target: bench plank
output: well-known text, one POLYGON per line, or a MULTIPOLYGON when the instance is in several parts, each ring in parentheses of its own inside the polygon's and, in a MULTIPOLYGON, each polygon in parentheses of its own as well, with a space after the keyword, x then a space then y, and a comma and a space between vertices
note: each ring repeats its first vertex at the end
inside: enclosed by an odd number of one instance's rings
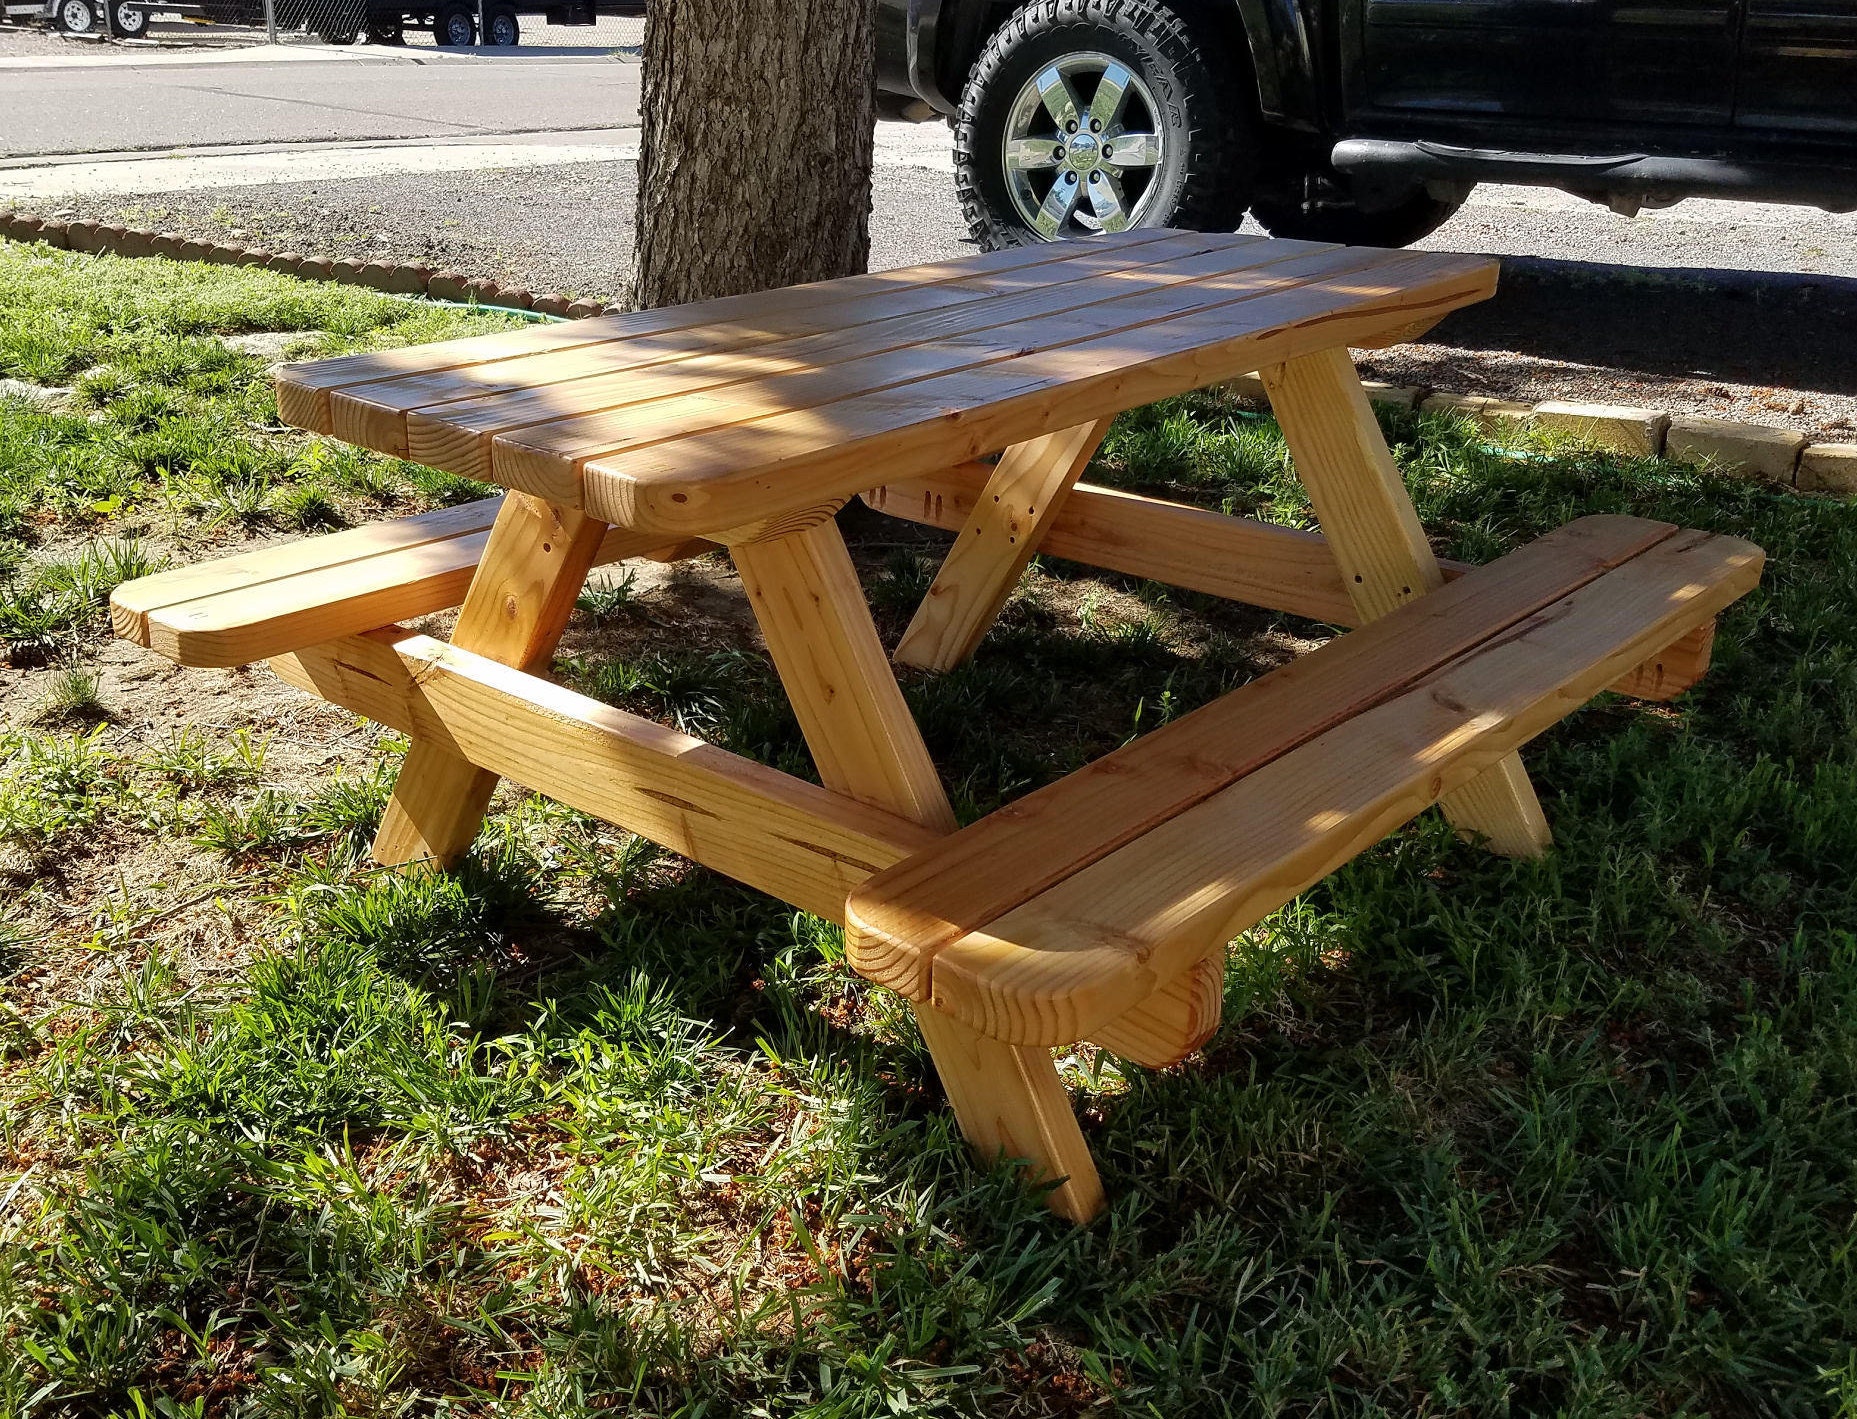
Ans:
POLYGON ((849 959, 861 973, 918 1001, 931 997, 931 965, 938 952, 1260 767, 1341 723, 1676 533, 1673 525, 1605 515, 1574 522, 1350 635, 1341 637, 968 826, 932 851, 859 888, 850 905, 849 959))
MULTIPOLYGON (((462 603, 502 499, 498 497, 408 518, 305 539, 159 573, 122 584, 111 596, 114 633, 189 667, 222 667, 248 664, 310 645, 447 609, 462 603)), ((712 544, 695 540, 666 547, 662 538, 610 528, 596 556, 596 565, 638 557, 672 561, 711 549, 712 544)))
POLYGON ((1016 1043, 1058 1043, 1083 1037, 1153 990, 1574 710, 1650 654, 1721 611, 1757 584, 1764 554, 1740 539, 1681 531, 1382 703, 1269 763, 941 951, 933 966, 933 1004, 993 1036, 1016 1043))

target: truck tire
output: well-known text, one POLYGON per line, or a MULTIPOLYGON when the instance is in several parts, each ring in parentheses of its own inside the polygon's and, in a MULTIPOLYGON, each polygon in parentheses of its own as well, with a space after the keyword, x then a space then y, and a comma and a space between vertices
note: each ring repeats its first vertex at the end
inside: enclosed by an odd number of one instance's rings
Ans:
POLYGON ((1369 212, 1342 198, 1310 205, 1292 193, 1260 194, 1251 206, 1252 215, 1270 235, 1346 245, 1394 248, 1404 247, 1434 232, 1461 208, 1464 198, 1444 200, 1419 189, 1403 201, 1389 208, 1369 212))
POLYGON ((1254 117, 1228 46, 1205 20, 1150 0, 1035 0, 1015 11, 987 42, 968 76, 955 122, 956 188, 972 235, 986 249, 1063 239, 1134 226, 1171 226, 1203 231, 1234 231, 1250 203, 1255 166, 1254 117), (1135 140, 1116 157, 1116 139, 1135 140))
POLYGON ((138 6, 122 3, 115 3, 112 13, 116 36, 124 38, 140 38, 146 33, 149 22, 148 12, 138 6))
POLYGON ((89 0, 59 0, 56 12, 57 26, 63 33, 88 36, 97 33, 101 27, 100 17, 89 0))
POLYGON ((513 47, 520 44, 520 23, 514 10, 506 6, 498 6, 489 12, 484 42, 488 45, 498 47, 513 47))
POLYGON ((462 3, 451 3, 438 10, 434 24, 435 43, 442 46, 463 48, 473 46, 478 38, 474 9, 462 3))
POLYGON ((400 45, 404 43, 404 19, 399 13, 370 13, 365 28, 370 42, 382 45, 400 45))

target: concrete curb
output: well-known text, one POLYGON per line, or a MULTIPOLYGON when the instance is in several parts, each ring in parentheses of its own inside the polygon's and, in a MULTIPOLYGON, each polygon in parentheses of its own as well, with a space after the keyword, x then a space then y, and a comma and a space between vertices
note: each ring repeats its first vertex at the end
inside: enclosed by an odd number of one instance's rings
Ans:
POLYGON ((259 266, 286 274, 365 287, 387 293, 524 310, 570 319, 586 318, 623 307, 556 294, 543 295, 454 272, 435 272, 420 263, 363 262, 310 257, 291 252, 276 253, 260 248, 203 242, 168 232, 161 233, 82 220, 44 219, 18 212, 0 212, 0 235, 20 242, 41 242, 58 249, 133 257, 154 257, 232 265, 259 266))
MULTIPOLYGON (((1460 417, 1492 431, 1521 426, 1551 430, 1586 446, 1631 457, 1655 457, 1806 491, 1857 493, 1857 443, 1819 443, 1792 429, 1635 407, 1551 401, 1530 405, 1482 395, 1464 394, 1364 381, 1370 401, 1397 409, 1460 417)), ((1248 397, 1267 400, 1263 382, 1254 375, 1229 381, 1227 386, 1248 397)))
MULTIPOLYGON (((1371 401, 1400 409, 1461 417, 1488 429, 1527 426, 1553 430, 1590 447, 1634 457, 1659 457, 1807 491, 1857 493, 1857 443, 1815 443, 1791 429, 1634 407, 1547 401, 1532 405, 1483 396, 1366 381, 1371 401)), ((79 220, 68 222, 9 212, 0 214, 0 236, 84 252, 257 266, 306 278, 353 284, 388 293, 525 310, 571 319, 590 318, 620 307, 554 294, 539 294, 413 263, 354 262, 201 242, 179 236, 79 220)), ((1261 378, 1250 374, 1227 382, 1227 387, 1261 402, 1267 398, 1261 378)))

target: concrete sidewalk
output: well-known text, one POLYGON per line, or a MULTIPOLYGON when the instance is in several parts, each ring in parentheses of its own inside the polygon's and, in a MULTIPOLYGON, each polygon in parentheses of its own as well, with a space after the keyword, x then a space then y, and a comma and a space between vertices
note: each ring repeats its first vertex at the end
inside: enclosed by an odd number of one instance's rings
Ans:
MULTIPOLYGON (((0 160, 0 200, 36 207, 57 199, 104 195, 146 195, 281 183, 304 183, 390 175, 531 169, 584 163, 637 161, 641 130, 628 128, 303 145, 258 145, 179 150, 155 154, 136 152, 0 160)), ((880 123, 876 134, 876 165, 952 172, 951 135, 944 124, 880 123)))

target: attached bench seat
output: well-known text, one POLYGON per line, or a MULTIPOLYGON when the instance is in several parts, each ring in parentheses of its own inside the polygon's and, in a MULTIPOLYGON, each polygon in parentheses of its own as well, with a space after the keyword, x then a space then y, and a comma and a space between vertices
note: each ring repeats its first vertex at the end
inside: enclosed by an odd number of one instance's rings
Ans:
POLYGON ((1055 1045, 1132 1036, 1160 1059, 1177 1055, 1154 1035, 1204 1036, 1212 961, 1233 937, 1670 645, 1695 634, 1757 583, 1765 555, 1751 543, 1627 517, 1597 516, 1573 523, 1267 675, 876 874, 852 891, 847 910, 849 960, 863 974, 1007 1044, 1055 1045))
MULTIPOLYGON (((433 512, 316 537, 153 574, 121 585, 110 598, 114 633, 189 667, 222 667, 246 664, 454 607, 462 602, 503 499, 499 496, 433 512)), ((595 562, 601 564, 642 556, 666 561, 707 549, 700 540, 666 547, 664 536, 614 528, 607 534, 595 562)))

